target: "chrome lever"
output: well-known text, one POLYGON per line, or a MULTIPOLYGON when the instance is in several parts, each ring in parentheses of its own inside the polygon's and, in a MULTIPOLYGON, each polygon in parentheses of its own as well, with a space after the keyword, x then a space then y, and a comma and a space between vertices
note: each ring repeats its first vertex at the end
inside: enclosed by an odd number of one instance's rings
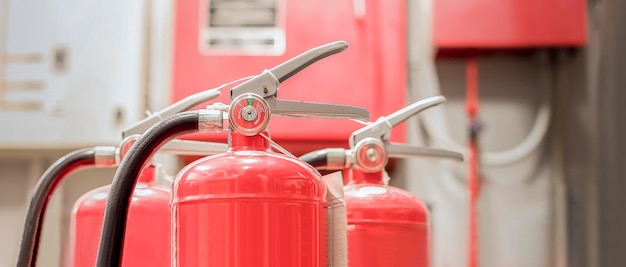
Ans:
POLYGON ((416 102, 401 109, 387 116, 382 116, 374 122, 370 123, 366 126, 353 132, 350 138, 349 143, 351 147, 355 146, 358 142, 367 138, 374 138, 379 139, 382 141, 386 141, 390 136, 392 128, 411 117, 428 108, 445 102, 445 97, 441 96, 434 96, 416 102))
POLYGON ((445 102, 446 98, 442 96, 434 96, 416 102, 401 109, 385 117, 388 124, 393 127, 405 121, 409 118, 426 109, 437 105, 445 102))
POLYGON ((309 50, 282 63, 270 70, 264 70, 261 74, 254 77, 249 80, 234 87, 230 90, 230 96, 232 100, 243 94, 249 93, 253 93, 263 97, 277 96, 279 85, 286 80, 305 68, 318 61, 331 55, 344 51, 348 46, 347 42, 343 41, 332 42, 309 50))
POLYGON ((342 52, 348 48, 348 43, 344 41, 338 41, 319 46, 309 50, 271 69, 270 71, 277 79, 281 83, 310 65, 326 57, 342 52))

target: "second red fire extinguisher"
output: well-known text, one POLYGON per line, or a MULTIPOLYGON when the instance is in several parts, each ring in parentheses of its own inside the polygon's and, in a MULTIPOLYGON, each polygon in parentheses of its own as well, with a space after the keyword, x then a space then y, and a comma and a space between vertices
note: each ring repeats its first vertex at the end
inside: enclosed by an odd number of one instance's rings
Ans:
POLYGON ((354 132, 350 138, 350 149, 326 149, 305 154, 300 158, 318 169, 333 170, 342 170, 345 185, 344 191, 347 214, 347 226, 349 266, 356 267, 367 267, 388 266, 425 267, 429 266, 429 214, 426 205, 415 196, 404 190, 388 185, 389 178, 384 170, 389 158, 422 156, 450 158, 462 161, 462 155, 455 152, 391 143, 387 141, 392 127, 402 122, 420 111, 445 101, 444 97, 436 96, 412 104, 388 116, 380 118, 376 121, 354 132))

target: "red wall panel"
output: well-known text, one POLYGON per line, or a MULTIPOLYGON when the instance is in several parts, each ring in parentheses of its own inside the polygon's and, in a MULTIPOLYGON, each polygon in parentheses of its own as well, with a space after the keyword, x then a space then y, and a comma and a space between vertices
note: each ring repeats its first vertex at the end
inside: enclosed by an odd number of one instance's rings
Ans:
MULTIPOLYGON (((404 1, 366 1, 366 12, 364 17, 355 16, 352 5, 357 1, 318 0, 314 1, 285 1, 284 25, 286 34, 286 49, 284 54, 279 56, 236 56, 203 54, 199 48, 199 34, 202 21, 200 9, 205 10, 206 1, 179 0, 175 5, 175 15, 173 69, 173 101, 179 100, 193 93, 212 88, 245 76, 255 75, 315 46, 338 40, 346 40, 350 46, 346 51, 313 64, 282 84, 278 95, 280 99, 312 101, 363 106, 369 109, 373 119, 405 106, 406 72, 406 10, 404 1)), ((270 130, 274 139, 299 153, 310 150, 315 147, 340 144, 346 147, 349 134, 362 126, 354 122, 324 119, 282 118, 275 117, 270 125, 270 130)), ((392 134, 394 141, 404 140, 404 131, 401 127, 392 134)), ((218 101, 229 103, 227 88, 218 101)))

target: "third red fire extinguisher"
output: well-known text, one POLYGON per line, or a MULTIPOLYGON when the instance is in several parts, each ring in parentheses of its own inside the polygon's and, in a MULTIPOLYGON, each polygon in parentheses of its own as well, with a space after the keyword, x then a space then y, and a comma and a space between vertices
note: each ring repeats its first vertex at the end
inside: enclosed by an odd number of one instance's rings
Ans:
POLYGON ((302 156, 301 159, 319 169, 332 170, 343 170, 345 203, 347 211, 348 261, 350 267, 375 267, 379 266, 414 267, 429 267, 429 214, 426 205, 415 196, 404 190, 388 185, 389 178, 384 170, 389 158, 422 156, 452 158, 462 160, 462 155, 455 152, 391 143, 387 141, 392 127, 407 119, 422 110, 445 101, 444 97, 436 96, 412 104, 386 117, 382 117, 352 134, 350 138, 350 149, 328 149, 312 152, 302 156))
MULTIPOLYGON (((121 136, 125 137, 120 148, 109 146, 100 146, 74 151, 61 158, 48 168, 37 184, 28 209, 17 267, 30 267, 36 265, 39 241, 45 212, 49 199, 58 185, 69 174, 80 168, 92 167, 97 168, 116 167, 134 142, 143 132, 161 119, 161 117, 183 111, 219 96, 219 90, 208 90, 183 99, 124 130, 121 136)), ((159 230, 170 229, 169 194, 168 188, 157 185, 152 179, 153 167, 149 166, 142 173, 130 206, 136 219, 131 227, 132 234, 128 236, 126 251, 128 256, 123 266, 168 266, 170 262, 170 249, 169 234, 159 230), (145 227, 148 221, 151 227, 145 227), (146 258, 146 254, 153 257, 146 258)), ((95 262, 106 200, 109 196, 109 186, 103 186, 85 194, 74 204, 74 211, 70 220, 71 228, 69 266, 93 266, 95 262)), ((209 155, 225 151, 227 146, 223 144, 204 142, 175 140, 160 149, 161 151, 179 154, 194 155, 209 155)))

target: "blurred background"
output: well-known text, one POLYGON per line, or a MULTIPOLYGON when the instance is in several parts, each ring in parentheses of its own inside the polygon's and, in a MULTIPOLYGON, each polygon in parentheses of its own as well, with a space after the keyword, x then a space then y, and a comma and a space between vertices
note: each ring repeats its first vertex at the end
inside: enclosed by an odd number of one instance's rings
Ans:
MULTIPOLYGON (((36 181, 51 163, 69 151, 93 145, 119 145, 122 131, 143 117, 191 94, 257 73, 315 46, 342 39, 351 44, 347 50, 307 69, 281 86, 280 98, 356 105, 368 108, 376 119, 417 100, 442 93, 448 102, 424 112, 393 131, 392 140, 455 150, 466 154, 471 123, 466 108, 468 88, 478 90, 480 196, 478 200, 478 236, 480 267, 547 266, 626 266, 625 159, 626 114, 618 109, 625 100, 626 36, 626 2, 618 0, 386 0, 177 0, 107 0, 0 0, 0 263, 0 267, 15 266, 27 202, 36 181)), ((464 266, 467 262, 469 198, 467 182, 469 164, 424 159, 394 160, 388 167, 392 185, 408 190, 426 202, 432 215, 431 265, 438 267, 464 266)), ((39 259, 41 266, 65 266, 70 212, 77 198, 89 190, 111 182, 115 169, 90 169, 72 174, 57 190, 46 215, 39 259)), ((278 119, 269 126, 274 140, 297 155, 323 147, 348 146, 347 137, 361 125, 350 122, 324 120, 278 119)), ((192 159, 159 153, 157 159, 171 176, 192 159)), ((225 142, 225 136, 204 139, 225 142)), ((218 101, 229 102, 224 95, 218 101)))

